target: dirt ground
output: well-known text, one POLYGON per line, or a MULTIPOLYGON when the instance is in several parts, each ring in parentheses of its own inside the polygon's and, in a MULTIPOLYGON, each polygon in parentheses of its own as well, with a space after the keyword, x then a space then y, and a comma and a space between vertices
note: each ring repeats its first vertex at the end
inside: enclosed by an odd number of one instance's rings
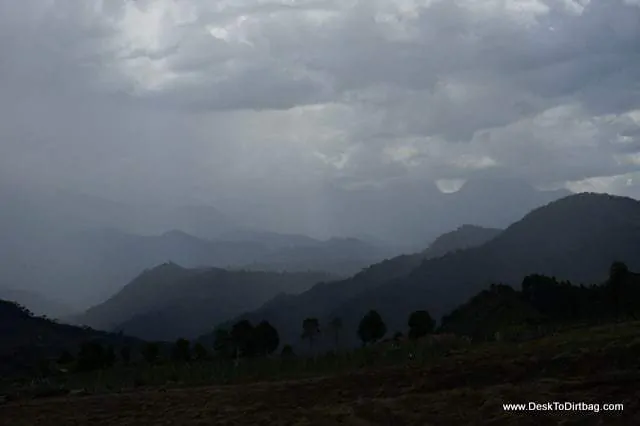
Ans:
POLYGON ((150 426, 169 425, 187 426, 202 425, 275 425, 308 426, 348 425, 355 426, 382 425, 394 426, 465 425, 640 425, 640 322, 568 332, 525 344, 495 344, 454 351, 441 358, 418 365, 356 370, 349 373, 308 379, 176 389, 156 388, 109 394, 0 401, 0 426, 134 425, 150 426), (567 402, 594 404, 623 403, 625 409, 620 412, 558 411, 509 413, 503 409, 503 403, 540 403, 567 402))
POLYGON ((222 426, 241 425, 350 425, 355 426, 378 425, 537 425, 541 424, 576 425, 625 425, 640 424, 640 374, 636 371, 608 371, 601 374, 586 374, 578 358, 568 365, 562 378, 546 379, 540 365, 535 360, 506 363, 490 361, 470 368, 453 359, 445 363, 427 368, 397 367, 306 380, 186 389, 154 389, 108 395, 80 396, 10 402, 0 405, 0 425, 15 426, 102 425, 218 425, 222 426), (531 401, 537 402, 568 401, 575 402, 624 403, 624 411, 620 413, 556 412, 552 413, 532 412, 518 414, 503 411, 502 403, 527 403, 531 401))

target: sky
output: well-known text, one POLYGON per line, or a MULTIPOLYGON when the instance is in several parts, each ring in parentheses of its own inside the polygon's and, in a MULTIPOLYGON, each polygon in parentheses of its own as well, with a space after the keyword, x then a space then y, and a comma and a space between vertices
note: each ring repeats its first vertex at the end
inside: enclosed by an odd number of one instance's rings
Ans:
POLYGON ((10 182, 53 185, 122 201, 166 199, 176 203, 201 202, 239 211, 305 199, 306 218, 321 229, 322 208, 336 193, 371 188, 383 194, 401 187, 429 187, 445 193, 457 191, 467 182, 487 177, 523 180, 538 188, 604 192, 640 197, 640 0, 247 0, 225 1, 185 0, 0 0, 0 179, 10 182))

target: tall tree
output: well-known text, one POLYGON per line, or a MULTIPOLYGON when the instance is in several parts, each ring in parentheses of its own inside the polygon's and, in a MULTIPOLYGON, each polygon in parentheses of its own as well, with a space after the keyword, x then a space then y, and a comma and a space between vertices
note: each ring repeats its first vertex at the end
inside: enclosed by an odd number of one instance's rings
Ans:
POLYGON ((89 341, 83 343, 77 356, 77 368, 81 371, 86 371, 103 368, 107 362, 105 362, 106 356, 105 349, 98 341, 89 341))
POLYGON ((181 338, 176 340, 172 349, 172 357, 173 361, 180 362, 188 362, 191 360, 190 347, 190 342, 183 338, 181 338))
POLYGON ((622 299, 622 291, 625 278, 629 272, 626 264, 622 262, 616 261, 610 266, 609 277, 607 284, 610 293, 616 316, 620 316, 624 303, 622 299))
POLYGON ((159 355, 159 349, 160 349, 158 344, 154 342, 148 342, 142 349, 142 355, 145 361, 150 364, 157 362, 159 355))
POLYGON ((281 357, 286 358, 291 358, 295 356, 292 346, 288 344, 287 344, 283 346, 281 353, 281 357))
POLYGON ((104 367, 111 367, 115 364, 116 360, 116 356, 114 347, 110 345, 105 349, 104 358, 104 367))
POLYGON ((60 356, 57 361, 59 365, 67 365, 72 363, 75 359, 71 353, 65 349, 60 356))
POLYGON ((409 317, 408 322, 409 331, 408 335, 410 339, 415 340, 428 334, 433 332, 435 325, 435 321, 426 310, 414 311, 409 317))
POLYGON ((196 342, 193 349, 195 359, 199 361, 202 361, 208 358, 208 353, 205 347, 200 342, 196 342))
POLYGON ((214 332, 214 341, 213 345, 215 353, 221 356, 226 358, 234 356, 234 349, 232 339, 229 330, 222 328, 216 328, 214 332))
POLYGON ((303 322, 302 326, 303 330, 301 337, 309 341, 310 349, 313 350, 313 344, 317 335, 320 333, 320 329, 319 320, 316 318, 306 318, 303 322))
POLYGON ((259 354, 264 356, 273 353, 278 348, 280 341, 278 331, 267 321, 262 321, 254 330, 254 343, 256 350, 259 354))
POLYGON ((249 357, 255 355, 254 328, 248 320, 242 320, 233 325, 231 332, 231 337, 234 347, 235 347, 236 357, 249 357))
POLYGON ((124 365, 128 365, 130 363, 131 355, 131 348, 128 346, 123 346, 120 351, 120 357, 124 365))
POLYGON ((334 341, 336 350, 338 350, 340 345, 340 336, 343 326, 342 318, 336 317, 331 320, 329 324, 329 328, 333 334, 334 341))
POLYGON ((386 325, 377 311, 371 310, 361 319, 357 332, 358 335, 364 346, 365 345, 372 343, 382 338, 386 333, 387 329, 386 325))
POLYGON ((616 283, 623 279, 627 275, 629 271, 627 266, 625 263, 618 261, 614 261, 610 267, 609 274, 609 283, 616 283))

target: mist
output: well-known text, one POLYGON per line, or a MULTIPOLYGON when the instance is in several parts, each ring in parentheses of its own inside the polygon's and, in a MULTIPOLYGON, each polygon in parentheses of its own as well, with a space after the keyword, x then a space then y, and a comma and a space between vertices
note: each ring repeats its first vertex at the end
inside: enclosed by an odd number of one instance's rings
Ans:
POLYGON ((391 255, 425 249, 436 236, 467 223, 503 229, 533 208, 573 192, 594 191, 640 198, 640 4, 633 0, 585 1, 538 0, 529 2, 371 1, 142 1, 0 0, 0 288, 31 290, 81 310, 114 293, 143 270, 170 259, 188 266, 240 266, 271 261, 279 268, 328 268, 343 276, 391 255), (334 248, 331 238, 343 245, 344 257, 313 263, 306 259, 285 264, 280 251, 288 246, 334 248))

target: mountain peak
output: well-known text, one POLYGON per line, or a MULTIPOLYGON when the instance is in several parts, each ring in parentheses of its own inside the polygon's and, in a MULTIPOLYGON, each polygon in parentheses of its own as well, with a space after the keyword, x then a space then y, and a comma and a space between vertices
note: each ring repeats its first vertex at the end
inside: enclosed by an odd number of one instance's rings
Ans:
POLYGON ((503 235, 508 235, 525 227, 537 229, 564 226, 564 229, 557 229, 557 231, 567 231, 571 229, 579 229, 587 231, 592 227, 603 228, 611 228, 616 222, 621 221, 626 223, 633 222, 637 225, 640 224, 640 201, 631 198, 603 193, 592 193, 585 192, 570 195, 551 202, 546 205, 533 210, 507 229, 503 235))
POLYGON ((444 234, 435 239, 423 253, 428 257, 435 257, 443 255, 456 250, 479 246, 491 240, 501 233, 502 229, 482 227, 470 224, 465 224, 460 226, 455 230, 444 234))

